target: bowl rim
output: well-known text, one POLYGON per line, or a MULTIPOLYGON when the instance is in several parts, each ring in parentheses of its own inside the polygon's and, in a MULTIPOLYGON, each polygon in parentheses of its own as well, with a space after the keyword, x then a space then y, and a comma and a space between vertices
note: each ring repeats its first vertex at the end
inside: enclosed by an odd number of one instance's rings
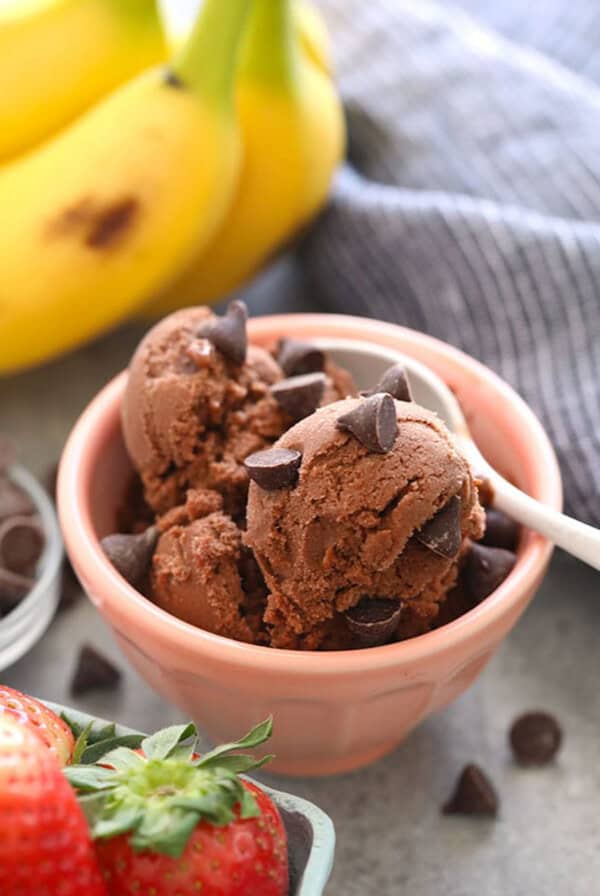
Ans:
MULTIPOLYGON (((282 671, 294 675, 334 675, 403 666, 446 652, 494 623, 511 607, 517 607, 522 595, 536 586, 554 547, 538 533, 528 533, 525 545, 512 572, 496 591, 468 613, 437 629, 402 642, 364 649, 326 652, 296 651, 248 644, 211 633, 178 619, 155 605, 125 581, 104 556, 92 525, 90 511, 85 502, 85 484, 93 474, 87 447, 91 434, 108 429, 118 410, 128 371, 123 371, 107 384, 87 406, 69 436, 60 462, 57 493, 60 523, 68 550, 78 558, 75 562, 102 593, 102 600, 122 617, 126 617, 140 639, 145 633, 185 652, 196 649, 220 662, 282 671)), ((438 339, 398 325, 355 316, 299 313, 251 318, 248 327, 249 341, 260 344, 291 333, 298 339, 334 335, 374 342, 392 347, 423 360, 428 356, 440 357, 452 367, 491 384, 510 405, 532 442, 538 467, 544 474, 540 482, 540 500, 557 510, 562 508, 562 484, 557 458, 544 428, 528 405, 506 382, 479 361, 438 339)))
MULTIPOLYGON (((335 827, 329 815, 317 805, 306 799, 271 787, 260 781, 259 785, 273 800, 279 809, 300 814, 308 821, 313 833, 311 848, 294 896, 320 896, 329 879, 333 866, 336 841, 335 827)), ((48 700, 41 701, 59 716, 64 713, 71 719, 84 727, 91 722, 96 722, 102 726, 110 724, 108 720, 98 717, 86 712, 48 700)), ((116 734, 143 733, 115 721, 116 734)))
POLYGON ((0 630, 4 636, 10 626, 19 625, 28 614, 48 593, 56 576, 63 557, 63 543, 58 518, 53 504, 45 489, 34 475, 26 468, 18 463, 8 468, 8 478, 30 497, 40 518, 42 531, 45 539, 45 545, 39 561, 39 572, 31 589, 12 611, 0 620, 0 630))

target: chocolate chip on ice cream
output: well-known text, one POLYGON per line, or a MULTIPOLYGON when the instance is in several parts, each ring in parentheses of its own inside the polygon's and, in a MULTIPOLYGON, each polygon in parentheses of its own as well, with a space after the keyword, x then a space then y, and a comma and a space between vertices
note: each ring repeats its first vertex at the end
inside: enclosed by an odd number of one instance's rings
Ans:
POLYGON ((298 451, 286 449, 274 448, 253 454, 246 458, 245 465, 252 480, 258 484, 261 488, 269 491, 283 489, 294 485, 298 477, 298 471, 301 463, 302 457, 298 451))
POLYGON ((461 498, 455 494, 416 534, 417 539, 432 551, 444 557, 451 558, 456 556, 462 543, 461 522, 461 498))
POLYGON ((324 373, 311 373, 288 378, 277 383, 271 387, 271 392, 284 412, 295 422, 307 416, 315 411, 321 403, 327 381, 324 373))
POLYGON ((397 400, 404 401, 412 401, 412 395, 409 380, 404 366, 400 364, 396 364, 389 368, 383 375, 374 389, 360 393, 366 396, 369 396, 379 392, 387 393, 397 400))
POLYGON ((379 393, 360 401, 349 410, 339 416, 337 422, 338 428, 349 431, 357 438, 359 442, 372 452, 387 453, 393 446, 398 430, 394 401, 388 393, 379 393))
POLYGON ((383 645, 392 640, 397 630, 401 615, 403 606, 401 602, 369 598, 363 598, 357 605, 345 613, 345 619, 350 632, 354 635, 357 646, 368 647, 383 645))
POLYGON ((247 336, 246 332, 247 310, 245 303, 238 301, 234 301, 229 304, 225 315, 202 325, 198 331, 198 335, 206 337, 211 343, 229 359, 237 364, 243 364, 246 358, 247 348, 247 336))
POLYGON ((113 565, 126 581, 134 587, 141 586, 149 570, 152 557, 159 535, 158 530, 154 525, 143 532, 138 534, 112 534, 105 537, 100 541, 104 552, 113 565))
POLYGON ((325 370, 325 354, 320 348, 308 342, 286 338, 280 341, 277 357, 278 363, 287 376, 306 374, 325 370))

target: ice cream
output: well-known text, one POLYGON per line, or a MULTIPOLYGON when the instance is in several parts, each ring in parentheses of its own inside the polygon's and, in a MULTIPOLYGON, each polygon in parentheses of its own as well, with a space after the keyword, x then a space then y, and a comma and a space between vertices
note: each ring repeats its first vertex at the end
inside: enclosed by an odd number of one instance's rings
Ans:
POLYGON ((482 536, 484 519, 469 466, 456 449, 448 431, 435 415, 412 402, 395 401, 391 396, 378 393, 370 397, 333 403, 294 425, 276 443, 273 451, 247 460, 252 479, 248 501, 246 543, 253 549, 270 591, 265 619, 269 626, 272 646, 314 649, 331 636, 332 628, 342 632, 345 613, 373 599, 389 601, 390 615, 401 608, 395 635, 416 634, 432 626, 440 605, 456 581, 459 558, 471 540, 482 536), (282 485, 287 468, 288 482, 282 485))
POLYGON ((120 533, 103 538, 104 550, 122 576, 164 610, 199 628, 241 641, 280 648, 322 650, 369 647, 416 636, 451 621, 483 600, 504 579, 514 564, 518 533, 513 523, 488 507, 489 531, 485 543, 473 545, 484 533, 484 513, 478 498, 478 483, 440 418, 414 403, 405 370, 397 365, 386 371, 376 387, 357 398, 352 378, 313 343, 286 338, 267 349, 247 345, 245 305, 234 301, 220 318, 205 308, 189 308, 171 315, 150 330, 132 359, 122 412, 126 446, 143 488, 127 492, 120 533))
MULTIPOLYGON (((246 345, 246 315, 243 303, 233 302, 224 317, 217 317, 207 308, 188 308, 168 316, 148 332, 132 358, 122 411, 123 432, 129 455, 142 480, 146 501, 157 514, 183 503, 187 488, 213 488, 223 496, 225 512, 238 519, 244 516, 248 481, 243 462, 246 456, 271 445, 294 421, 270 389, 286 377, 272 354, 261 348, 246 345)), ((333 366, 321 374, 323 380, 318 403, 355 391, 349 375, 333 366)))
POLYGON ((266 595, 264 583, 242 543, 242 533, 236 524, 222 511, 223 499, 217 492, 189 490, 185 505, 171 511, 158 521, 158 527, 161 531, 152 561, 150 576, 150 588, 153 600, 158 606, 185 621, 212 632, 247 642, 260 642, 266 595))

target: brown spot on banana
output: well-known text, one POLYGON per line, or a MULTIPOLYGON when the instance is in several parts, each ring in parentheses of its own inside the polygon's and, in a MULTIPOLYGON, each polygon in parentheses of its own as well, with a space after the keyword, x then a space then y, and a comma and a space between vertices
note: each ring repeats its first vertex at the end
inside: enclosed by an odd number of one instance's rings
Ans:
POLYGON ((135 196, 126 196, 109 203, 100 204, 89 197, 85 197, 63 210, 48 222, 45 230, 47 237, 54 238, 69 236, 78 237, 87 248, 99 251, 106 251, 117 245, 132 227, 140 207, 140 201, 135 196))

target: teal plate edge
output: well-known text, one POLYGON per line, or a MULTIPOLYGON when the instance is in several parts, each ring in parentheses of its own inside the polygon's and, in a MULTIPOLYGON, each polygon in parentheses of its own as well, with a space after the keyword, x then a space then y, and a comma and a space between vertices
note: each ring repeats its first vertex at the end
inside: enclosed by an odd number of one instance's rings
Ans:
MULTIPOLYGON (((261 783, 261 787, 270 794, 281 813, 288 836, 288 847, 291 885, 290 896, 322 896, 332 870, 335 850, 335 829, 329 816, 313 803, 293 795, 275 790, 261 783)), ((43 701, 59 715, 63 712, 72 720, 84 726, 94 721, 100 725, 108 724, 107 720, 95 717, 77 710, 47 701, 43 701)), ((117 734, 140 733, 120 724, 116 724, 117 734)))

